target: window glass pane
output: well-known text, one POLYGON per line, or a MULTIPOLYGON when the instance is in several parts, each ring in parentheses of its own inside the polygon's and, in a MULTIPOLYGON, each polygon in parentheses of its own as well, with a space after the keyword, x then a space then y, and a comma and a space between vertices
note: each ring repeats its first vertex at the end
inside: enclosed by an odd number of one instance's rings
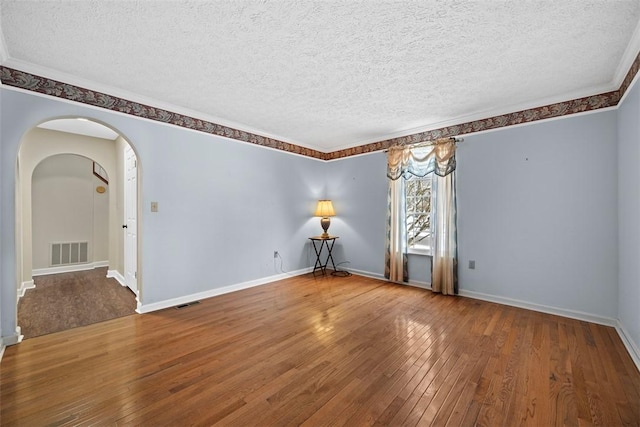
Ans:
POLYGON ((406 212, 407 241, 409 249, 422 249, 426 250, 430 249, 431 241, 431 175, 423 178, 414 178, 405 182, 406 212))

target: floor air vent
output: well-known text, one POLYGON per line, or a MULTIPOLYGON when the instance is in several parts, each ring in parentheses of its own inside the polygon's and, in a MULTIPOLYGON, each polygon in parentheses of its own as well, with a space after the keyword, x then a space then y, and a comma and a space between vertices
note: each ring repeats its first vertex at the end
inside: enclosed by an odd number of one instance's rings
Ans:
POLYGON ((50 266, 57 266, 74 264, 87 263, 88 261, 88 242, 70 242, 68 243, 51 243, 51 251, 50 266))
POLYGON ((201 302, 199 301, 194 301, 192 302, 191 302, 175 306, 176 309, 182 309, 190 306, 199 304, 201 302))

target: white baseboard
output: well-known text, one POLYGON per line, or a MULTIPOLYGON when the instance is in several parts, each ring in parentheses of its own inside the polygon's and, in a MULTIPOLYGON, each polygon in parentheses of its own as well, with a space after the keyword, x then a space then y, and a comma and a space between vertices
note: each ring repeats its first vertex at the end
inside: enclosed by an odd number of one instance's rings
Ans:
MULTIPOLYGON (((123 287, 127 287, 124 276, 118 271, 116 270, 108 270, 106 276, 108 278, 113 278, 123 287)), ((134 310, 138 313, 141 313, 140 308, 141 308, 141 304, 139 298, 139 293, 140 292, 136 291, 134 293, 136 297, 136 310, 134 310)))
POLYGON ((28 281, 22 282, 20 287, 18 290, 18 300, 25 295, 26 290, 28 289, 32 289, 36 288, 36 286, 33 280, 28 281))
POLYGON ((410 280, 407 284, 407 285, 424 289, 428 290, 432 290, 431 285, 430 283, 418 281, 410 280))
POLYGON ((108 270, 106 276, 108 278, 113 278, 122 286, 126 286, 125 279, 119 271, 115 270, 108 270))
POLYGON ((531 310, 589 322, 609 326, 615 327, 618 322, 614 319, 579 311, 549 306, 503 297, 460 289, 459 294, 460 296, 492 302, 531 310))
POLYGON ((283 274, 279 274, 255 280, 227 286, 171 299, 149 304, 141 303, 135 311, 142 314, 164 309, 199 300, 213 297, 262 285, 295 276, 306 274, 312 271, 310 267, 283 274))
POLYGON ((23 339, 23 335, 21 333, 21 329, 18 325, 18 327, 16 327, 16 331, 14 335, 5 336, 1 338, 0 339, 2 341, 2 345, 5 347, 13 345, 20 343, 23 339))
POLYGON ((1 362, 6 346, 5 347, 3 339, 4 338, 0 337, 0 362, 1 362))
MULTIPOLYGON (((459 295, 465 297, 511 306, 527 309, 574 319, 586 321, 607 326, 616 327, 619 323, 616 319, 595 315, 589 313, 567 309, 537 304, 524 301, 461 289, 459 295)), ((383 275, 354 269, 348 269, 352 273, 376 279, 387 280, 383 275)), ((413 286, 431 290, 431 284, 425 282, 415 281, 410 281, 407 285, 413 286)))
POLYGON ((38 269, 33 269, 32 276, 39 276, 44 275, 65 273, 69 272, 82 271, 89 270, 101 267, 108 267, 110 261, 99 261, 95 262, 82 264, 65 265, 63 266, 44 268, 38 269))
MULTIPOLYGON (((349 272, 362 276, 380 280, 388 281, 384 275, 355 269, 348 269, 349 272)), ((411 280, 407 283, 397 282, 398 284, 416 287, 424 289, 431 290, 431 284, 426 282, 411 280)))
MULTIPOLYGON (((460 296, 521 308, 528 309, 536 311, 589 322, 614 327, 618 333, 629 354, 639 371, 640 369, 640 349, 637 343, 635 343, 620 321, 615 319, 591 314, 584 312, 542 305, 509 298, 491 295, 462 289, 458 291, 460 296)), ((352 269, 349 271, 363 276, 385 280, 387 279, 377 274, 352 269)), ((431 285, 425 282, 409 281, 408 285, 431 290, 431 285)))
POLYGON ((354 274, 375 279, 384 280, 388 280, 381 274, 373 273, 365 271, 350 268, 346 270, 354 274))
POLYGON ((615 328, 619 335, 628 352, 639 371, 640 371, 640 349, 637 344, 633 340, 630 334, 626 330, 620 320, 618 320, 615 326, 615 328))

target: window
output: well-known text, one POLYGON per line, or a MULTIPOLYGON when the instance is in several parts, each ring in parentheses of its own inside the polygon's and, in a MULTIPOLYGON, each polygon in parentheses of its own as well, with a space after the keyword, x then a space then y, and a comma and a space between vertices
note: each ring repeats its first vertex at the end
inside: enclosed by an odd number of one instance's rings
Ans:
POLYGON ((102 167, 102 166, 94 161, 93 164, 93 174, 103 181, 104 183, 108 185, 108 177, 107 173, 102 167))
POLYGON ((404 181, 405 189, 406 216, 407 248, 409 253, 431 255, 432 235, 431 209, 433 188, 432 183, 432 173, 423 178, 414 177, 408 180, 404 181))
POLYGON ((407 253, 432 255, 432 289, 443 294, 453 294, 457 292, 457 263, 455 174, 455 138, 442 138, 434 142, 410 146, 393 146, 388 149, 387 177, 389 178, 387 212, 387 233, 385 259, 385 277, 394 282, 407 282, 409 278, 407 253))

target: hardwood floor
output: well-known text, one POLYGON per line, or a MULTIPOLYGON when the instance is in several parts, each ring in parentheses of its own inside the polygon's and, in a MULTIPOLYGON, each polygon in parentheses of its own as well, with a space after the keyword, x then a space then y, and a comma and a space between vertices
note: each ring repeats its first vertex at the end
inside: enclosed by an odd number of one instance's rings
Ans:
POLYGON ((595 426, 640 425, 640 375, 613 328, 460 297, 444 297, 427 291, 356 276, 344 278, 302 276, 206 300, 186 308, 130 316, 36 338, 6 349, 0 368, 0 425, 220 425, 233 426, 306 425, 472 425, 595 426))

